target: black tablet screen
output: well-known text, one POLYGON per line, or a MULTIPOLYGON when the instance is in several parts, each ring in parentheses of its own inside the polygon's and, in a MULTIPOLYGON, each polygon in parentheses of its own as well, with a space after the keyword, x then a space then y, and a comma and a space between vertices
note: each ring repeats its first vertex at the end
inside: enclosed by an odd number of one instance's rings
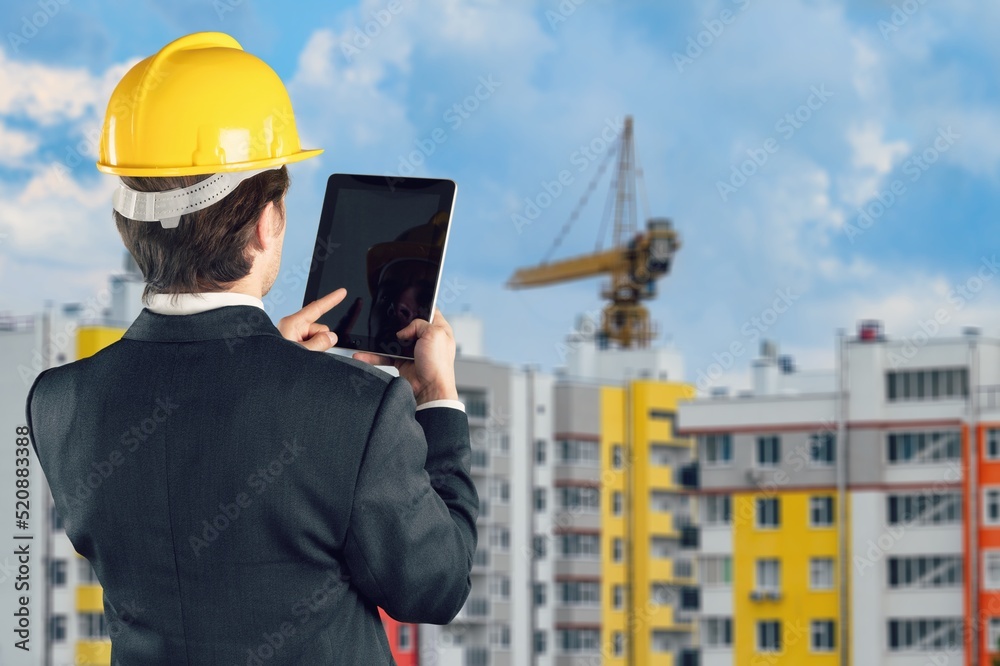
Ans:
POLYGON ((400 343, 395 334, 415 318, 431 319, 441 274, 455 191, 454 182, 446 180, 334 174, 328 182, 304 305, 341 287, 348 289, 346 299, 319 320, 338 334, 338 347, 412 358, 412 343, 400 343))

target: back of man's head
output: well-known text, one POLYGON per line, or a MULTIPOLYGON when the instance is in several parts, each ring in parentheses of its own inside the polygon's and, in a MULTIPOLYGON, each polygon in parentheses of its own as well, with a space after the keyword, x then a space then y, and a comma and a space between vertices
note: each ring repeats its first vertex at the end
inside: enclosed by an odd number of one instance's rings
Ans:
MULTIPOLYGON (((123 242, 134 258, 145 279, 144 301, 152 294, 221 291, 249 274, 255 254, 263 249, 257 239, 257 224, 268 203, 274 203, 280 219, 278 230, 283 228, 285 221, 284 198, 290 183, 287 168, 283 166, 279 169, 268 169, 243 181, 229 194, 211 206, 182 215, 176 228, 164 228, 157 222, 131 220, 114 210, 114 220, 123 242)), ((123 184, 132 189, 144 192, 157 192, 187 187, 209 178, 205 175, 165 177, 121 177, 123 184)))

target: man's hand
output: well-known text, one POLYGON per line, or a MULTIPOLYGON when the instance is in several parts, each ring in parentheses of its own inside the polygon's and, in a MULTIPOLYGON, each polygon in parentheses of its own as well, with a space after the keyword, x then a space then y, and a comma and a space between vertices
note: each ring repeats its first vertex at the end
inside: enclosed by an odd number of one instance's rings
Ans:
POLYGON ((439 310, 435 308, 432 324, 423 319, 415 319, 397 333, 397 338, 402 341, 416 340, 413 361, 366 352, 358 352, 352 355, 357 360, 376 365, 391 365, 397 368, 400 375, 410 383, 418 405, 436 399, 458 399, 454 368, 456 346, 452 329, 439 310))
POLYGON ((336 345, 338 339, 337 334, 331 331, 328 326, 315 322, 344 299, 347 293, 345 288, 340 288, 327 295, 310 303, 300 310, 279 320, 277 327, 284 338, 300 344, 310 350, 324 352, 336 345))

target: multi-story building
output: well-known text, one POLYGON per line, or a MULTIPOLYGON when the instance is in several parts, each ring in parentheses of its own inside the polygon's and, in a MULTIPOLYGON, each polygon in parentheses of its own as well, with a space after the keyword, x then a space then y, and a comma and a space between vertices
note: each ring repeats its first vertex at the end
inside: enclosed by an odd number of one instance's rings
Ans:
POLYGON ((555 602, 556 664, 591 664, 670 665, 687 663, 694 627, 688 614, 698 609, 698 593, 692 577, 691 504, 677 481, 681 467, 691 461, 692 440, 677 435, 674 426, 678 399, 693 397, 694 388, 680 381, 684 367, 678 354, 670 348, 624 350, 599 346, 582 320, 565 344, 566 366, 558 372, 554 387, 555 422, 552 484, 557 495, 553 581, 558 591, 555 602))
POLYGON ((753 389, 731 397, 722 392, 679 405, 680 431, 698 438, 698 466, 690 476, 699 480, 700 526, 699 580, 701 585, 700 652, 704 666, 728 664, 889 664, 893 666, 937 664, 991 664, 1000 638, 1000 475, 1000 401, 1000 340, 983 338, 973 328, 960 338, 937 337, 923 328, 899 339, 886 338, 879 322, 862 322, 855 337, 839 336, 834 371, 804 373, 766 342, 753 368, 753 389))
POLYGON ((532 581, 546 579, 545 563, 532 557, 533 522, 545 523, 546 507, 538 511, 538 499, 531 490, 537 485, 547 487, 547 478, 535 479, 534 449, 545 450, 551 428, 551 378, 528 368, 516 368, 490 361, 482 355, 482 326, 477 318, 460 314, 450 317, 458 346, 456 369, 459 397, 465 405, 469 421, 472 450, 471 472, 480 498, 478 543, 472 570, 472 590, 460 614, 448 626, 420 625, 420 650, 423 661, 444 666, 517 666, 530 663, 533 648, 540 642, 543 656, 551 633, 551 619, 532 602, 536 594, 551 594, 547 589, 536 589, 532 581))

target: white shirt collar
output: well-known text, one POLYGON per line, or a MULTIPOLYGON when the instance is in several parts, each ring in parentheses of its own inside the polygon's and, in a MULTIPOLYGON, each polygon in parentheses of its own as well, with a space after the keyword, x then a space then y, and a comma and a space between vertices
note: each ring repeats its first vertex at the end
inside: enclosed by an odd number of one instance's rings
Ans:
POLYGON ((262 300, 251 295, 234 292, 202 292, 200 293, 165 294, 154 294, 149 297, 146 308, 158 314, 179 315, 193 314, 230 305, 249 305, 265 309, 262 300))

